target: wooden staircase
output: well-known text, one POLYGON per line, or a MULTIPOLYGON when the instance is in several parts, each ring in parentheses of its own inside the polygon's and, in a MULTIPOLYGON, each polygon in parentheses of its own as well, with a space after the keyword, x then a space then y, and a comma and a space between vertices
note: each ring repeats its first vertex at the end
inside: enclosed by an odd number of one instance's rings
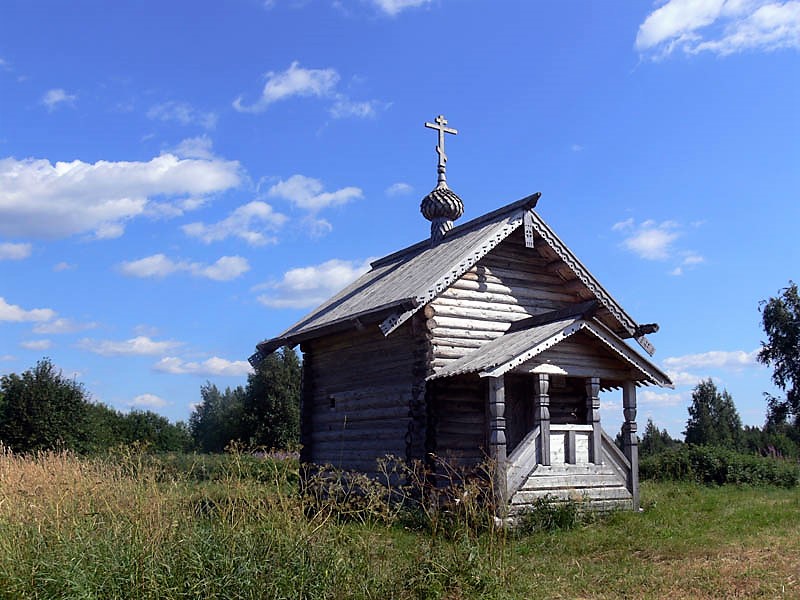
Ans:
POLYGON ((507 477, 507 490, 512 514, 522 511, 545 496, 558 501, 575 501, 584 503, 585 509, 596 510, 632 509, 633 497, 629 488, 630 466, 625 456, 614 444, 610 437, 604 432, 602 436, 602 464, 583 462, 575 464, 561 462, 550 465, 538 464, 535 448, 539 431, 537 427, 515 450, 509 458, 507 477))

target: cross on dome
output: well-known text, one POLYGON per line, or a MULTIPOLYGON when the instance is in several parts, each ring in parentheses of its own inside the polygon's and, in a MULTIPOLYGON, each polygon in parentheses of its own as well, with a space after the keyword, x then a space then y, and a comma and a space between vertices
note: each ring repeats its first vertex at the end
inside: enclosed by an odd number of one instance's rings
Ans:
POLYGON ((447 158, 445 151, 445 133, 456 135, 459 132, 453 128, 446 127, 448 122, 442 114, 436 117, 433 123, 425 122, 424 126, 438 131, 438 144, 435 150, 439 156, 438 169, 438 183, 437 187, 447 187, 445 174, 447 158))

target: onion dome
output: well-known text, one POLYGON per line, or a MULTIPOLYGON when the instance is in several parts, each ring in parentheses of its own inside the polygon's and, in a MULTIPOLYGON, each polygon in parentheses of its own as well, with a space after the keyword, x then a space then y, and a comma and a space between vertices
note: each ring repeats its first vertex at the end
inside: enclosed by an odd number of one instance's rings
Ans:
POLYGON ((460 197, 446 186, 441 184, 422 199, 420 210, 423 216, 431 222, 431 238, 432 244, 442 240, 447 232, 453 228, 453 222, 462 216, 464 211, 463 203, 460 197))
POLYGON ((431 243, 435 244, 442 240, 448 231, 453 228, 453 221, 462 216, 464 209, 463 202, 457 194, 448 188, 446 180, 446 167, 447 157, 444 150, 444 133, 454 134, 459 133, 455 129, 447 127, 447 120, 441 114, 432 123, 426 122, 425 127, 438 130, 438 143, 436 150, 439 157, 437 172, 438 172, 438 182, 436 188, 423 198, 420 207, 421 212, 425 218, 431 221, 431 243))

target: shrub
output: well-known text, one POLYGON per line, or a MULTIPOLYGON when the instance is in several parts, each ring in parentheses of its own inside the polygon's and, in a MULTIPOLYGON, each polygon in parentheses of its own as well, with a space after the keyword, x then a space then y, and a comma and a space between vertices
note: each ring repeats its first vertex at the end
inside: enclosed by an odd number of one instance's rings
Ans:
POLYGON ((694 481, 699 483, 716 485, 735 484, 758 486, 769 485, 786 488, 795 487, 800 481, 800 468, 796 462, 773 458, 739 453, 725 448, 710 446, 690 445, 669 449, 655 456, 643 458, 640 462, 640 476, 644 479, 663 481, 694 481))

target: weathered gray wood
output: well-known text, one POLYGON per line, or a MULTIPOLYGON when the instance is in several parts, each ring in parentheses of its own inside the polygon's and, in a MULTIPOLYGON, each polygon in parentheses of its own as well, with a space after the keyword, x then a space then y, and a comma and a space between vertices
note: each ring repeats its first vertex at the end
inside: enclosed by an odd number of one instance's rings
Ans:
POLYGON ((624 453, 630 465, 627 483, 633 499, 634 510, 639 510, 639 485, 638 462, 638 442, 636 418, 637 413, 636 386, 631 380, 623 383, 623 404, 624 420, 622 429, 624 453))
POLYGON ((550 424, 550 409, 549 411, 550 400, 548 395, 550 383, 549 375, 545 374, 536 374, 534 377, 534 384, 535 424, 540 428, 539 443, 539 463, 545 465, 551 465, 550 424))
POLYGON ((506 472, 506 447, 505 424, 505 387, 503 376, 496 378, 490 378, 489 385, 488 406, 490 417, 490 427, 489 448, 493 471, 492 476, 496 503, 505 510, 507 503, 506 472))
POLYGON ((589 450, 589 461, 597 464, 602 464, 603 455, 602 450, 602 431, 600 423, 600 409, 599 393, 600 381, 598 377, 590 377, 586 379, 586 397, 587 419, 588 423, 592 425, 592 433, 589 450))

